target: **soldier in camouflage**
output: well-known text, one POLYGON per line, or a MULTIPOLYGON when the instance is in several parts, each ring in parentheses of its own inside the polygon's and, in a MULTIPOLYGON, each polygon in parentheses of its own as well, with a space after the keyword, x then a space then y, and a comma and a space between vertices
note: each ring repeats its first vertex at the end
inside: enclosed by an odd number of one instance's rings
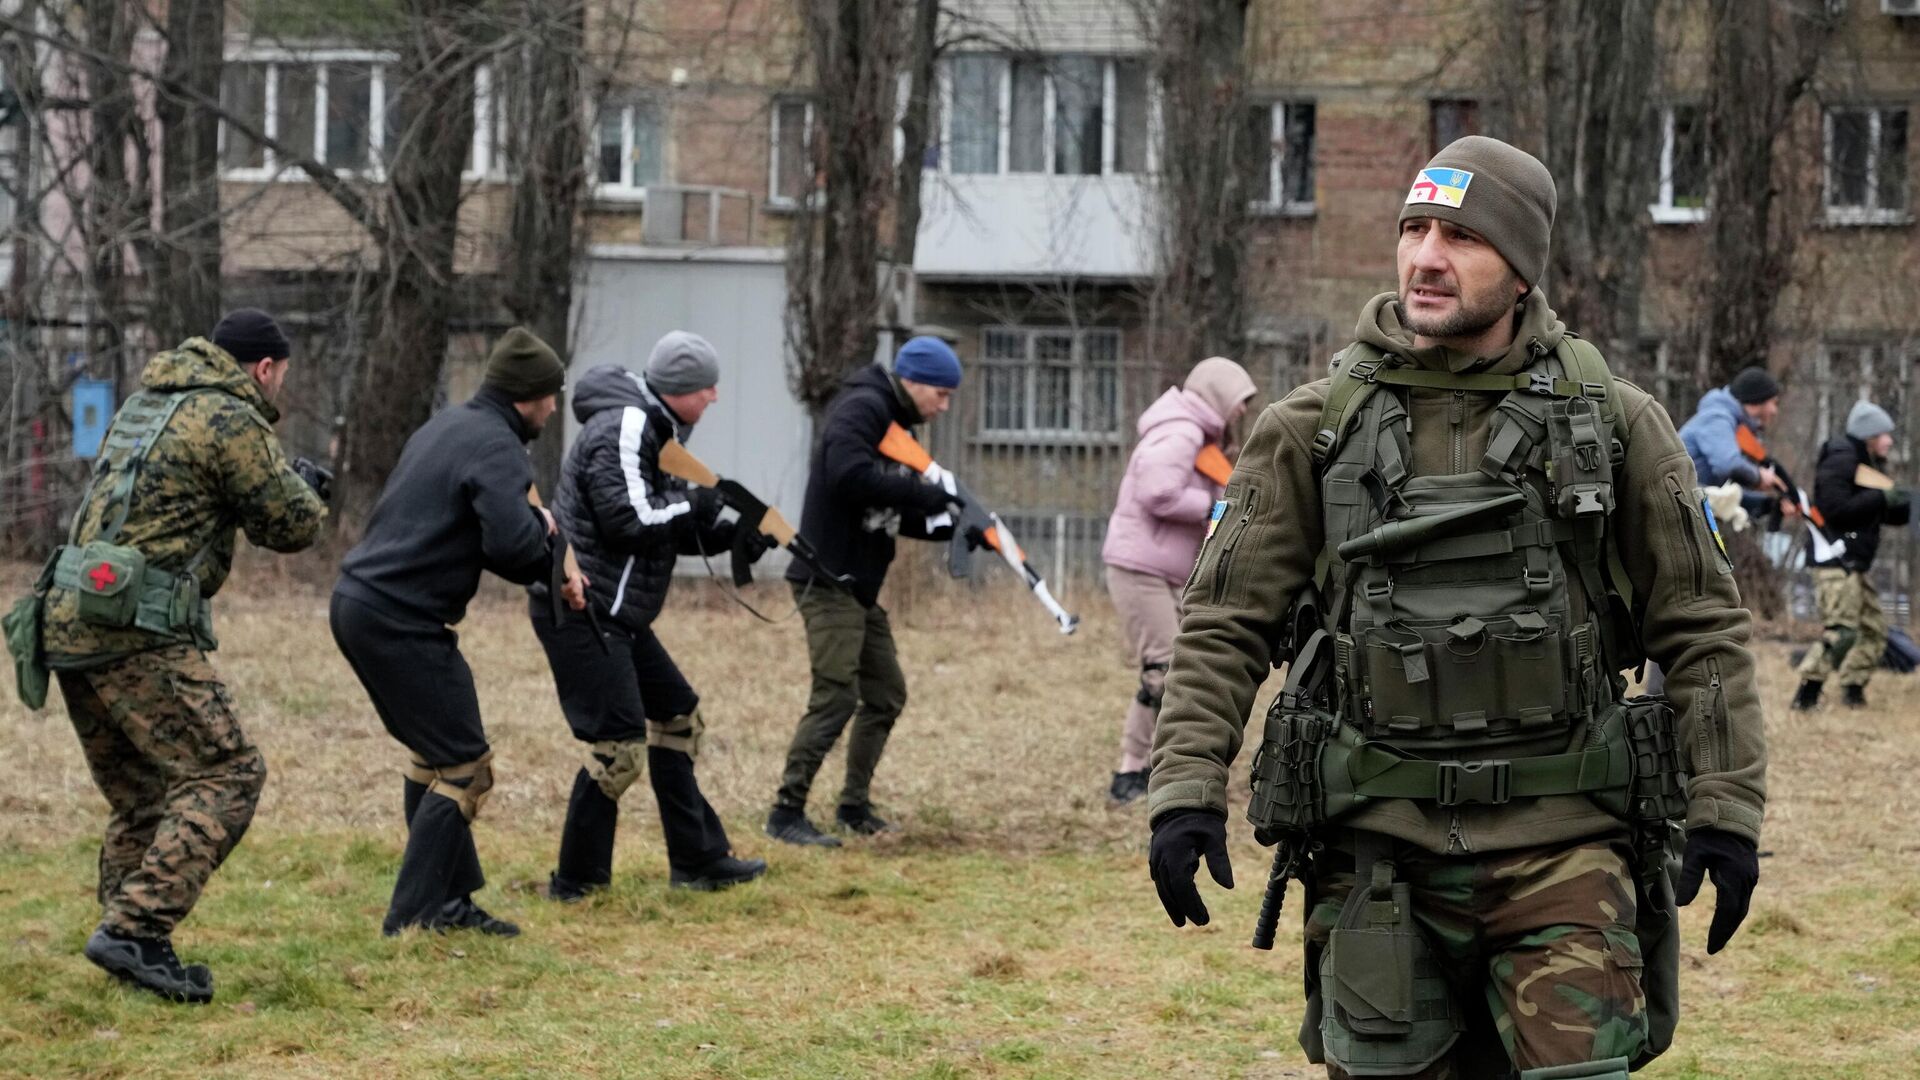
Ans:
POLYGON ((213 997, 212 976, 204 965, 181 965, 169 937, 250 824, 267 771, 262 756, 238 725, 227 690, 205 654, 214 648, 209 601, 228 577, 238 525, 254 544, 284 553, 304 549, 316 539, 326 518, 324 469, 285 459, 272 427, 291 347, 271 317, 244 308, 225 316, 210 339, 194 338, 151 359, 141 376, 141 388, 116 415, 66 544, 54 559, 42 638, 48 667, 55 671, 90 769, 111 810, 99 861, 100 926, 85 945, 86 957, 118 978, 176 1001, 204 1003, 213 997))
POLYGON ((1194 880, 1202 859, 1219 885, 1233 885, 1226 844, 1227 776, 1261 677, 1291 649, 1292 666, 1255 758, 1251 818, 1262 842, 1281 844, 1274 877, 1306 882, 1307 1009, 1300 1042, 1334 1076, 1619 1080, 1667 1047, 1677 1014, 1677 913, 1710 874, 1718 897, 1706 947, 1716 953, 1740 925, 1758 877, 1756 844, 1764 806, 1765 738, 1747 643, 1750 627, 1685 450, 1665 412, 1556 319, 1541 290, 1555 199, 1554 181, 1540 161, 1498 140, 1469 136, 1444 149, 1416 178, 1399 218, 1398 291, 1374 298, 1329 378, 1300 387, 1260 415, 1221 500, 1189 584, 1156 734, 1149 794, 1152 876, 1174 925, 1209 921, 1194 880), (1645 657, 1667 669, 1666 699, 1626 698, 1623 671, 1645 657))

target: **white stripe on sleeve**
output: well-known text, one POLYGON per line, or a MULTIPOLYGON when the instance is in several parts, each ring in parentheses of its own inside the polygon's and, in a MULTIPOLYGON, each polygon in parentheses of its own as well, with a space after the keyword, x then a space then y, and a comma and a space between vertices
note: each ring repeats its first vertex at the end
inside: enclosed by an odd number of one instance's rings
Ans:
POLYGON ((648 417, 643 409, 629 405, 623 411, 619 441, 619 456, 630 502, 642 526, 656 526, 665 524, 692 509, 691 503, 684 500, 663 508, 653 507, 649 501, 649 491, 640 466, 639 453, 648 417))

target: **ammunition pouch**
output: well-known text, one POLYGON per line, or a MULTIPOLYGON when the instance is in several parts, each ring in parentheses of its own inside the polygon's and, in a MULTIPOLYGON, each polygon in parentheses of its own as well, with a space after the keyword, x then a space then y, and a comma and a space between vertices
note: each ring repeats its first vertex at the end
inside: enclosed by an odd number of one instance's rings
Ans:
POLYGON ((17 695, 24 706, 35 711, 44 707, 50 683, 50 672, 46 665, 42 637, 46 597, 53 578, 54 560, 50 557, 28 595, 19 599, 5 616, 0 618, 0 631, 4 631, 5 646, 14 663, 17 695))
POLYGON ((690 713, 676 716, 666 721, 647 720, 646 745, 685 753, 691 758, 697 758, 704 729, 704 723, 697 707, 690 713))
POLYGON ((1320 960, 1321 1021, 1320 1040, 1325 1059, 1355 1077, 1412 1075, 1434 1064, 1453 1047, 1464 1027, 1443 970, 1425 936, 1414 921, 1409 884, 1396 881, 1393 862, 1375 858, 1347 898, 1320 960))
POLYGON ((640 740, 602 741, 591 744, 585 768, 590 778, 594 780, 606 797, 617 802, 628 788, 641 777, 645 765, 644 742, 640 740))
POLYGON ((81 547, 63 546, 54 557, 53 587, 75 592, 77 613, 83 622, 111 629, 136 629, 210 651, 218 646, 212 631, 211 603, 201 595, 198 578, 191 572, 174 573, 149 566, 143 554, 131 546, 95 541, 81 547))
POLYGON ((412 781, 426 785, 430 793, 439 795, 455 802, 466 821, 472 823, 496 786, 491 764, 494 755, 491 750, 475 761, 435 769, 417 755, 412 755, 404 775, 412 781))
MULTIPOLYGON (((1636 886, 1636 919, 1634 929, 1645 964, 1641 976, 1649 1031, 1644 1050, 1631 1064, 1639 1069, 1670 1047, 1679 1018, 1679 929, 1673 883, 1678 875, 1683 847, 1687 777, 1673 712, 1664 696, 1630 698, 1620 707, 1633 764, 1625 817, 1632 827, 1636 886)), ((1566 1073, 1570 1077, 1612 1077, 1615 1073, 1566 1073)))

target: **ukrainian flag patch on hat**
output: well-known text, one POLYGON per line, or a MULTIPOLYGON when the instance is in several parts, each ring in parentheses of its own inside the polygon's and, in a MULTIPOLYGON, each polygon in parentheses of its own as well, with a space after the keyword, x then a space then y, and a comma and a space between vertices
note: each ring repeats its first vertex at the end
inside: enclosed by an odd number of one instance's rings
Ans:
POLYGON ((1431 204, 1457 208, 1461 206, 1465 195, 1474 177, 1474 173, 1465 170, 1446 168, 1430 168, 1421 170, 1405 201, 1407 205, 1420 204, 1431 204))

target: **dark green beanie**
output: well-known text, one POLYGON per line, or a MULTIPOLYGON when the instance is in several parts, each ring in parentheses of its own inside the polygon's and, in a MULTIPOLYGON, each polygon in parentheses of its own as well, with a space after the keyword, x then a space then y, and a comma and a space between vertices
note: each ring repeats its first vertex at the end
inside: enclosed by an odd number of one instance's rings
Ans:
POLYGON ((536 400, 559 392, 564 384, 566 369, 553 349, 526 328, 517 326, 506 332, 495 345, 486 363, 483 385, 500 390, 516 402, 536 400))
POLYGON ((1533 156, 1500 140, 1482 136, 1465 136, 1440 151, 1417 176, 1398 218, 1431 217, 1460 225, 1483 235, 1529 285, 1540 285, 1545 275, 1557 196, 1554 180, 1544 165, 1533 156))

